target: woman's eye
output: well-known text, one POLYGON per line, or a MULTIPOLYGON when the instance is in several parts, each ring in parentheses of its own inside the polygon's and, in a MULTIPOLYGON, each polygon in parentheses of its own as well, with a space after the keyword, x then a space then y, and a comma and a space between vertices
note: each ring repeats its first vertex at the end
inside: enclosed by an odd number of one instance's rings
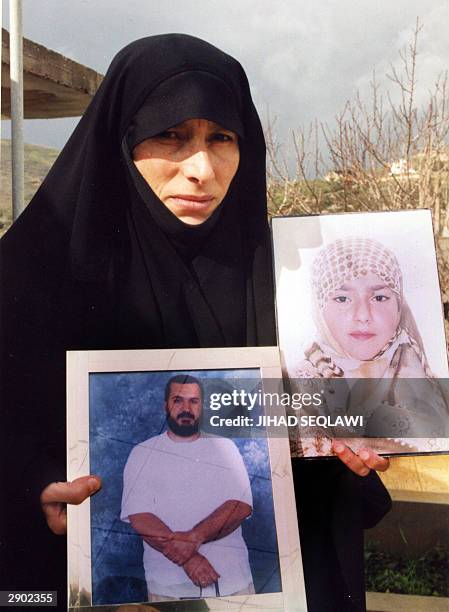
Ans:
POLYGON ((167 139, 177 139, 179 138, 179 134, 177 132, 168 130, 163 133, 163 137, 167 139))
POLYGON ((345 303, 350 300, 349 299, 347 296, 337 296, 333 298, 334 301, 338 303, 345 303))
POLYGON ((388 296, 384 295, 377 295, 373 297, 374 301, 379 302, 384 302, 389 300, 390 299, 388 296))
POLYGON ((181 137, 180 133, 176 131, 170 130, 164 130, 166 131, 160 133, 153 137, 156 139, 161 140, 179 140, 181 137))
POLYGON ((213 133, 212 140, 220 142, 234 142, 235 138, 232 134, 220 132, 218 132, 214 134, 213 133))

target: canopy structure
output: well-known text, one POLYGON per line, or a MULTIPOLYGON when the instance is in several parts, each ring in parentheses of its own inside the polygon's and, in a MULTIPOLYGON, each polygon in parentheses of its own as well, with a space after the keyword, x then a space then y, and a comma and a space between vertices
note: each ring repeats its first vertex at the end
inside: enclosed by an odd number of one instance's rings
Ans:
MULTIPOLYGON (((64 56, 30 40, 23 38, 23 45, 24 115, 25 119, 70 117, 82 115, 101 82, 104 76, 95 71, 64 56)), ((10 74, 10 40, 8 31, 2 29, 1 115, 4 120, 11 117, 10 74)))

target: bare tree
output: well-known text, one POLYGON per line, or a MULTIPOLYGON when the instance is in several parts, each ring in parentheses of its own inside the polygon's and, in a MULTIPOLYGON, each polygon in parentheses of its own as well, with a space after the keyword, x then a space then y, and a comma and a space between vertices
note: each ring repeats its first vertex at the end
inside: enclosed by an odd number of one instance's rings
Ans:
POLYGON ((358 93, 337 116, 333 125, 316 122, 306 129, 301 128, 293 132, 292 139, 296 161, 295 175, 290 176, 285 160, 279 165, 281 149, 273 135, 273 125, 269 129, 267 138, 271 171, 268 192, 271 213, 282 214, 382 210, 428 208, 432 210, 444 302, 449 302, 449 90, 447 71, 439 77, 424 106, 418 109, 416 101, 419 34, 422 27, 417 19, 409 44, 399 52, 399 67, 391 66, 388 78, 392 88, 383 92, 374 73, 370 83, 368 96, 363 98, 358 93))
MULTIPOLYGON (((307 129, 297 129, 292 135, 296 161, 296 174, 291 178, 284 161, 279 169, 279 145, 274 143, 273 126, 269 126, 267 137, 271 168, 275 170, 270 176, 270 196, 278 195, 281 185, 301 209, 316 212, 335 208, 339 210, 389 210, 426 207, 432 208, 437 236, 443 233, 447 222, 449 151, 447 146, 449 131, 449 93, 447 73, 440 76, 423 109, 416 108, 416 71, 418 55, 418 39, 421 28, 418 19, 409 46, 399 52, 400 68, 392 67, 388 77, 399 94, 399 101, 395 102, 390 92, 382 93, 375 73, 370 84, 370 94, 367 102, 358 93, 337 116, 334 126, 316 122, 307 129), (324 188, 321 179, 327 177, 329 183, 335 182, 334 189, 324 188), (326 196, 330 191, 333 195, 330 201, 326 196), (325 163, 321 152, 326 149, 325 163), (294 185, 299 193, 291 192, 294 185)), ((291 201, 282 202, 282 208, 291 207, 291 201)))

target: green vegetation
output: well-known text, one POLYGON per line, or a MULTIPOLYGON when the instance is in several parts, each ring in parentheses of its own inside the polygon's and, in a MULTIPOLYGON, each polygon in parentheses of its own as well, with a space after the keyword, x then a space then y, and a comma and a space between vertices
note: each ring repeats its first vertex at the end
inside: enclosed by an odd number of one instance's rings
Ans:
MULTIPOLYGON (((34 194, 51 167, 59 153, 57 150, 34 145, 25 144, 25 202, 28 203, 34 194)), ((11 222, 12 199, 11 198, 11 144, 9 140, 1 139, 1 163, 0 186, 1 199, 0 200, 0 235, 8 228, 11 222)))
POLYGON ((314 214, 348 212, 382 211, 426 208, 430 208, 436 198, 442 211, 437 213, 443 219, 449 195, 449 161, 441 162, 443 169, 437 172, 429 172, 423 179, 417 175, 410 177, 394 177, 383 171, 363 176, 354 175, 340 176, 335 173, 328 173, 327 178, 284 180, 271 180, 268 187, 268 206, 270 216, 281 215, 314 214))
POLYGON ((314 179, 307 182, 303 180, 296 180, 289 183, 286 190, 286 185, 279 182, 272 182, 269 187, 268 208, 270 216, 274 215, 297 214, 303 214, 310 209, 314 209, 317 213, 323 210, 327 212, 338 212, 342 209, 340 203, 343 186, 337 182, 329 182, 322 179, 314 179))
POLYGON ((438 545, 433 548, 418 558, 406 558, 380 550, 378 545, 368 544, 365 549, 366 587, 367 591, 382 592, 415 595, 449 597, 449 548, 438 545))

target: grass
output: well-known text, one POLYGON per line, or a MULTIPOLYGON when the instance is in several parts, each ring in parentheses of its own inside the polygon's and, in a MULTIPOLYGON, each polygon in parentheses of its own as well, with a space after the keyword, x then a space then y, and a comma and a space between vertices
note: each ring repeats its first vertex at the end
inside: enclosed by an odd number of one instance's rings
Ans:
POLYGON ((409 557, 405 558, 381 550, 378 545, 369 543, 365 549, 365 564, 366 586, 367 591, 427 596, 449 597, 449 548, 437 545, 418 558, 409 557))

